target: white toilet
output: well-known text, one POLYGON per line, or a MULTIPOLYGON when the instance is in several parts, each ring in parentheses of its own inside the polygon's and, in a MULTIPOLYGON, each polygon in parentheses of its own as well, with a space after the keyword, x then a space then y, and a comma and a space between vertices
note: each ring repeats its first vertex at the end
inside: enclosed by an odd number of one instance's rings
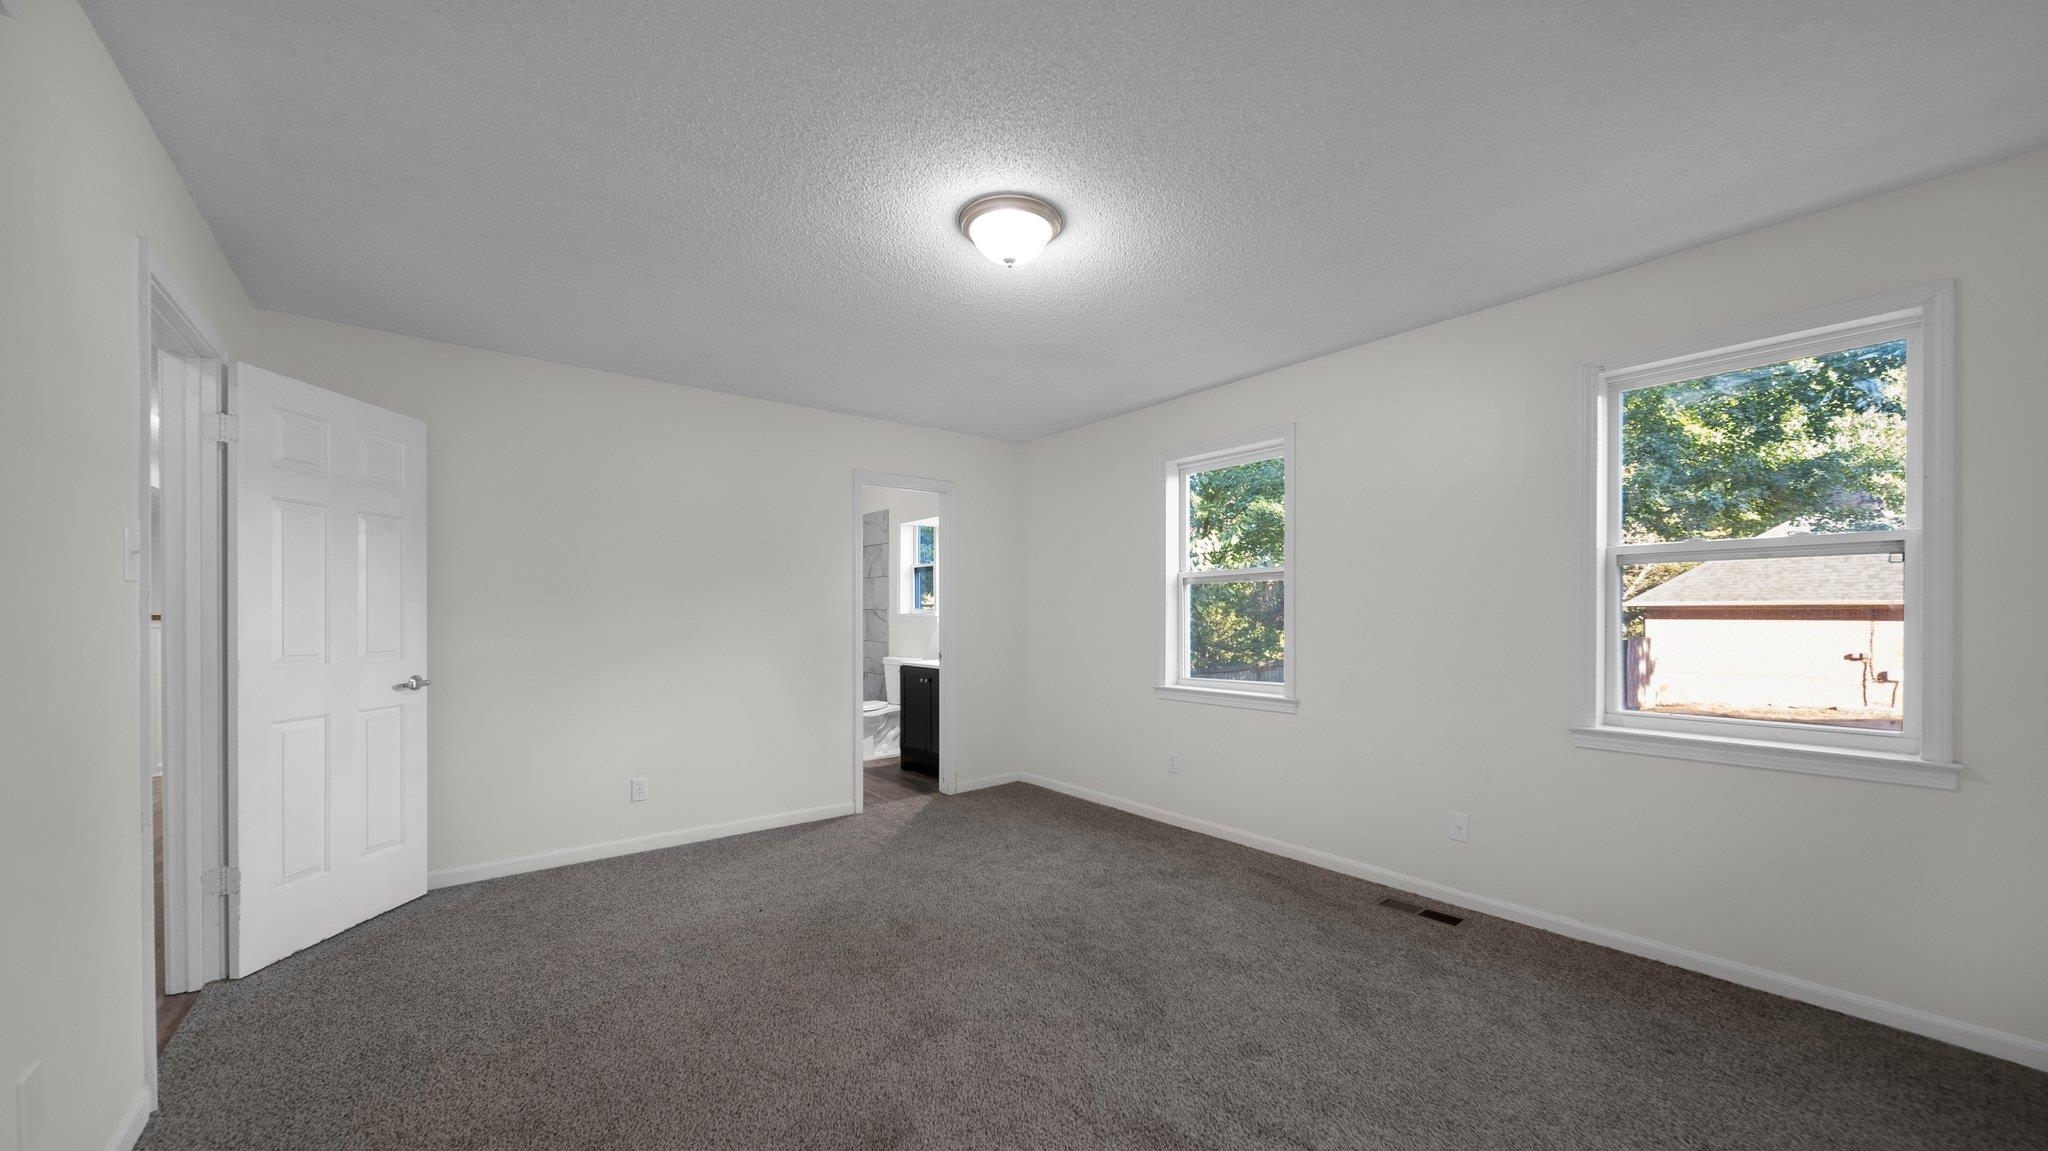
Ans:
POLYGON ((900 705, 886 700, 870 700, 863 703, 864 740, 862 757, 867 760, 894 757, 900 754, 900 705))
POLYGON ((883 658, 886 700, 866 700, 863 705, 864 737, 863 759, 894 758, 900 754, 901 711, 901 668, 905 663, 934 668, 939 666, 938 659, 929 659, 889 656, 883 658))

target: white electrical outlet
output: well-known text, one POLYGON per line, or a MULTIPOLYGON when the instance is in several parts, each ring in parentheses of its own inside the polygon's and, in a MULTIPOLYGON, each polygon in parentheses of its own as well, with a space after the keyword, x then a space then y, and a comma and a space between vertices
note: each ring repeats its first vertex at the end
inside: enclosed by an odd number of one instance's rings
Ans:
POLYGON ((1167 758, 1167 771, 1171 774, 1180 774, 1180 758, 1178 753, 1169 752, 1167 758))
POLYGON ((1450 817, 1448 834, 1452 840, 1460 842, 1469 842, 1469 829, 1470 817, 1466 813, 1458 812, 1451 812, 1450 817))
POLYGON ((643 776, 629 780, 629 802, 645 802, 648 797, 648 779, 643 776))
POLYGON ((29 1065, 16 1080, 14 1085, 17 1120, 17 1142, 22 1151, 31 1151, 44 1127, 44 1104, 39 1060, 29 1065))

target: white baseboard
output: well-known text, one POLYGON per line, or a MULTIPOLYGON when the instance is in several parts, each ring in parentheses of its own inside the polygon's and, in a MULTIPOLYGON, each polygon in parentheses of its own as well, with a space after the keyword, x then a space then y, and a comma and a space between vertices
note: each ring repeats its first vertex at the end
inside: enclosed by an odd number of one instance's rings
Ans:
POLYGON ((139 1140, 154 1109, 152 1092, 148 1087, 139 1088, 121 1122, 105 1146, 106 1151, 131 1151, 139 1140))
POLYGON ((849 802, 760 816, 548 851, 541 853, 443 869, 429 873, 429 889, 435 889, 730 836, 850 815, 854 809, 849 802))
POLYGON ((1025 778, 1024 774, 1015 772, 995 776, 981 777, 963 781, 955 781, 954 794, 962 793, 1021 781, 1025 778))
POLYGON ((1015 776, 1023 782, 1161 822, 1478 912, 1672 965, 1914 1033, 2041 1070, 2048 1070, 2048 1042, 1906 1007, 1856 993, 1458 889, 1347 858, 1032 773, 1015 776))

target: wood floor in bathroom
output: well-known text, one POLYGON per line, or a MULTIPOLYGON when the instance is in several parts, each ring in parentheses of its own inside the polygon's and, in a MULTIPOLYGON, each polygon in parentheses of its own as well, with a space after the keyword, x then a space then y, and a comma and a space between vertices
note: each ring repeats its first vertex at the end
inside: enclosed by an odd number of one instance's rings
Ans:
POLYGON ((938 790, 937 780, 930 776, 902 770, 898 756, 864 761, 864 804, 873 804, 913 798, 934 793, 938 790))
POLYGON ((166 996, 164 992, 165 942, 164 892, 165 888, 164 834, 164 783, 162 775, 153 778, 153 818, 155 907, 155 956, 157 987, 157 1032, 159 1053, 164 1049, 198 996, 198 991, 166 996))

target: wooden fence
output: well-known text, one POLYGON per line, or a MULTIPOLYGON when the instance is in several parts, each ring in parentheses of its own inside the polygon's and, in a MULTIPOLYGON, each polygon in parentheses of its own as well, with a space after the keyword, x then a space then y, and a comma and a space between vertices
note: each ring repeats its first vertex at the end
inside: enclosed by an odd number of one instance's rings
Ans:
POLYGON ((1642 710, 1644 705, 1643 694, 1651 679, 1655 664, 1650 652, 1648 636, 1636 636, 1625 639, 1621 671, 1624 710, 1642 710))

